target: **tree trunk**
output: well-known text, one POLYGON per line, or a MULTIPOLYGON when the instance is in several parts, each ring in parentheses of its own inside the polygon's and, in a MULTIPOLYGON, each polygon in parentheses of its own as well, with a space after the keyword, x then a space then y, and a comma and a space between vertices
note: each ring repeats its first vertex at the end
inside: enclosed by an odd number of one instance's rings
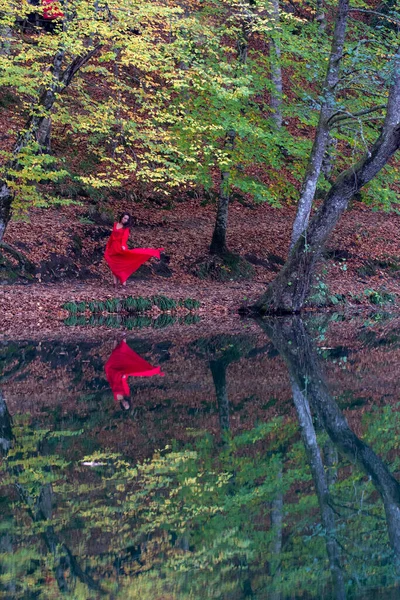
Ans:
POLYGON ((340 65, 342 60, 349 6, 349 0, 339 0, 338 9, 327 72, 322 92, 324 100, 320 112, 319 120, 305 176, 302 185, 300 198, 292 232, 291 247, 293 247, 306 228, 308 223, 318 179, 320 175, 325 152, 329 144, 329 119, 332 115, 335 107, 336 88, 339 80, 340 65))
MULTIPOLYGON (((220 171, 220 184, 217 208, 216 220, 209 252, 211 254, 222 256, 227 252, 226 237, 227 231, 228 217, 230 186, 229 182, 230 176, 230 172, 226 170, 220 171)), ((237 42, 237 58, 238 64, 244 65, 247 61, 248 44, 250 29, 249 27, 252 19, 251 14, 246 10, 242 18, 242 35, 237 42)), ((235 142, 236 132, 230 129, 226 134, 224 145, 225 150, 227 148, 233 151, 235 142)))
POLYGON ((270 52, 271 68, 271 79, 273 86, 273 90, 271 96, 270 104, 273 111, 273 116, 277 129, 282 128, 282 106, 283 90, 281 64, 281 50, 279 37, 280 13, 279 0, 271 0, 272 12, 272 19, 275 32, 271 38, 270 52))
POLYGON ((14 196, 12 191, 4 180, 0 182, 0 242, 2 241, 5 231, 11 216, 11 209, 14 196))
POLYGON ((330 234, 353 196, 367 183, 376 176, 400 147, 400 50, 396 56, 393 82, 390 90, 385 121, 379 137, 369 152, 355 165, 340 175, 328 193, 322 205, 310 223, 307 229, 292 249, 282 270, 268 288, 266 292, 252 308, 262 314, 273 314, 298 313, 303 309, 305 301, 309 293, 316 263, 330 234))
POLYGON ((316 0, 316 16, 315 18, 319 25, 319 29, 321 33, 324 33, 326 28, 326 20, 323 0, 316 0))
POLYGON ((385 511, 389 540, 395 554, 397 570, 400 566, 400 485, 381 458, 366 444, 354 434, 329 391, 319 364, 319 357, 313 347, 311 339, 299 316, 282 320, 278 319, 260 323, 265 330, 285 361, 288 368, 291 381, 295 383, 298 389, 304 389, 307 381, 307 396, 313 409, 319 416, 324 428, 337 448, 353 462, 358 464, 371 479, 374 486, 381 496, 385 511))
POLYGON ((216 220, 210 248, 210 254, 222 255, 227 252, 226 238, 228 218, 229 196, 229 172, 221 172, 221 179, 219 196, 218 200, 216 220))
POLYGON ((54 57, 52 69, 53 78, 49 88, 44 90, 37 104, 32 111, 32 115, 28 120, 13 149, 13 157, 4 168, 5 179, 0 180, 0 242, 2 241, 6 228, 11 217, 14 194, 7 181, 7 173, 18 168, 18 157, 20 152, 29 145, 33 139, 38 142, 40 146, 48 148, 50 144, 50 133, 51 121, 49 115, 59 94, 68 87, 76 73, 97 53, 102 46, 98 45, 84 55, 74 58, 64 71, 61 70, 65 54, 65 50, 60 49, 54 57))
POLYGON ((41 149, 43 153, 50 154, 51 150, 51 128, 52 122, 50 117, 44 117, 38 129, 36 138, 41 149))
POLYGON ((3 25, 0 29, 0 55, 7 56, 10 54, 11 50, 12 38, 13 40, 12 29, 7 25, 3 25))

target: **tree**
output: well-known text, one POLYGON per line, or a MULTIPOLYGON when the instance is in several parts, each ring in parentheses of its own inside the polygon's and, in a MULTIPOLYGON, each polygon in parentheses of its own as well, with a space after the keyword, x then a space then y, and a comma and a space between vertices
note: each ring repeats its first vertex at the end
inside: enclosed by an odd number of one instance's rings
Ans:
MULTIPOLYGON (((273 322, 266 322, 264 328, 286 362, 293 387, 295 406, 307 406, 308 402, 304 394, 310 399, 311 405, 320 418, 325 429, 332 441, 344 455, 357 462, 372 480, 374 486, 381 496, 385 511, 389 538, 396 560, 396 569, 400 569, 400 485, 382 459, 374 453, 371 447, 354 434, 329 391, 310 337, 300 317, 296 316, 273 322)), ((304 438, 311 433, 313 439, 310 411, 300 411, 304 438), (305 431, 308 421, 308 435, 305 431)), ((317 493, 322 496, 319 503, 326 503, 327 487, 325 483, 317 493)), ((326 476, 322 472, 314 477, 323 482, 326 476)), ((327 522, 332 522, 333 512, 327 522)), ((323 466, 317 459, 316 464, 323 466)), ((311 448, 307 440, 305 445, 311 448)), ((326 504, 326 510, 331 508, 326 504)), ((344 597, 340 591, 339 597, 344 597)), ((335 560, 337 566, 337 554, 335 560)))
POLYGON ((336 179, 309 225, 292 249, 282 270, 268 288, 265 294, 256 302, 253 309, 261 313, 296 313, 302 310, 310 288, 316 265, 328 237, 348 205, 350 199, 380 172, 400 147, 400 55, 398 51, 393 60, 393 72, 386 109, 386 116, 378 138, 373 145, 356 164, 340 174, 336 179))
POLYGON ((326 77, 321 94, 323 99, 314 140, 303 184, 292 231, 291 246, 295 244, 307 226, 317 184, 321 170, 325 153, 329 143, 329 121, 335 111, 336 105, 335 99, 339 82, 340 68, 342 60, 349 6, 349 0, 339 0, 331 51, 328 64, 326 77))
MULTIPOLYGON (((116 78, 115 65, 134 67, 137 62, 145 66, 138 74, 150 73, 147 83, 151 84, 152 75, 159 63, 153 59, 166 63, 165 71, 173 72, 177 57, 164 61, 160 48, 170 45, 168 39, 162 39, 166 29, 173 30, 177 15, 181 13, 181 9, 167 6, 162 3, 96 2, 89 0, 76 0, 67 4, 63 19, 58 22, 52 33, 45 32, 41 27, 35 27, 27 33, 19 31, 16 24, 33 9, 27 2, 24 9, 8 0, 2 0, 0 7, 0 29, 10 45, 10 52, 0 53, 0 85, 14 97, 19 130, 11 150, 2 153, 4 161, 0 183, 0 243, 13 210, 17 213, 25 212, 31 206, 45 206, 62 200, 54 198, 39 189, 40 184, 55 183, 67 175, 66 166, 49 153, 50 123, 67 128, 75 145, 78 135, 86 136, 89 130, 93 138, 97 133, 97 147, 101 147, 98 133, 106 134, 107 153, 100 156, 106 168, 87 180, 98 188, 119 184, 139 168, 137 162, 121 160, 124 145, 121 141, 121 122, 123 119, 126 145, 132 147, 132 132, 136 131, 134 142, 138 143, 135 119, 129 106, 127 85, 116 78), (95 102, 86 95, 83 83, 76 85, 76 77, 90 63, 92 72, 102 76, 104 87, 117 92, 110 102, 95 102), (80 118, 76 114, 72 97, 66 100, 66 93, 73 84, 78 92, 76 102, 84 104, 85 112, 80 118), (14 35, 9 39, 8 32, 11 28, 14 35)), ((157 135, 155 128, 149 127, 150 136, 140 136, 145 155, 157 135)), ((143 173, 149 170, 144 155, 142 168, 143 173)), ((144 84, 141 90, 133 92, 143 100, 144 84)), ((145 97, 153 97, 155 92, 151 88, 145 97)))

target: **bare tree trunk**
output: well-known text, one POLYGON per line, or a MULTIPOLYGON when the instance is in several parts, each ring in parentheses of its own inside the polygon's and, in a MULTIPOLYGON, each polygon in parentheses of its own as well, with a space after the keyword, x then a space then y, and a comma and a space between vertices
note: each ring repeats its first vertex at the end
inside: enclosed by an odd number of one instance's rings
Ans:
POLYGON ((6 228, 11 216, 11 210, 12 204, 14 197, 14 193, 5 181, 0 181, 0 242, 2 241, 6 228))
POLYGON ((227 252, 226 238, 228 219, 229 197, 229 172, 222 171, 221 174, 221 179, 219 196, 218 200, 216 220, 211 243, 210 248, 210 254, 222 255, 227 252))
POLYGON ((318 179, 320 175, 326 149, 329 143, 329 120, 333 113, 335 106, 336 89, 339 79, 340 65, 342 60, 349 6, 349 0, 339 0, 338 9, 327 72, 322 92, 323 102, 320 112, 319 120, 305 176, 302 185, 300 198, 292 232, 291 247, 293 247, 307 226, 312 206, 318 179))
POLYGON ((326 27, 326 20, 324 8, 323 0, 317 0, 316 5, 316 20, 318 23, 320 32, 322 33, 325 31, 326 27))
POLYGON ((274 313, 280 314, 301 312, 309 292, 316 263, 320 256, 327 239, 353 196, 367 183, 376 176, 400 147, 400 51, 396 54, 393 81, 389 95, 385 121, 380 136, 370 150, 359 162, 339 176, 327 195, 322 205, 310 223, 307 229, 294 246, 282 270, 268 288, 266 292, 252 308, 261 314, 274 313))
POLYGON ((5 25, 0 28, 0 55, 7 56, 11 53, 12 34, 12 28, 7 25, 5 25))
POLYGON ((329 391, 319 364, 319 358, 313 347, 311 339, 299 316, 290 318, 270 320, 260 323, 286 362, 291 380, 295 382, 299 390, 303 389, 307 380, 307 394, 312 408, 319 416, 324 428, 337 448, 353 462, 357 463, 370 477, 372 482, 382 499, 385 511, 389 540, 396 558, 396 569, 400 570, 400 485, 381 458, 366 444, 354 434, 329 391))
MULTIPOLYGON (((222 256, 227 252, 226 237, 227 231, 230 188, 230 172, 226 170, 221 172, 219 194, 217 204, 217 211, 216 220, 211 243, 209 250, 210 254, 222 256)), ((242 35, 237 42, 237 59, 239 64, 243 65, 247 63, 248 43, 250 31, 249 27, 252 18, 251 14, 246 7, 242 16, 242 35)), ((235 142, 236 132, 230 129, 226 134, 224 145, 224 149, 229 149, 233 151, 235 142)))
POLYGON ((283 90, 281 64, 281 49, 278 31, 280 26, 280 11, 279 0, 271 0, 272 10, 272 20, 275 31, 271 38, 270 52, 271 68, 271 79, 273 86, 270 103, 273 111, 273 116, 277 129, 282 128, 282 114, 283 90))
POLYGON ((41 124, 38 128, 36 138, 41 149, 45 153, 49 154, 51 151, 51 128, 52 122, 50 117, 44 117, 41 124))

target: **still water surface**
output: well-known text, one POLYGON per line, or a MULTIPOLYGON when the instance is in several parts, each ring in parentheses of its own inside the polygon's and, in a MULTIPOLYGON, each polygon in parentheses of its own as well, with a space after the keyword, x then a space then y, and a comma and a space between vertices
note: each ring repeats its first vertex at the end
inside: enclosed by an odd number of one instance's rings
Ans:
POLYGON ((164 330, 158 340, 130 332, 126 340, 113 331, 109 339, 80 341, 4 342, 0 345, 0 511, 0 597, 8 599, 99 598, 169 600, 217 599, 222 600, 346 599, 399 598, 400 558, 399 412, 400 341, 395 324, 321 319, 305 323, 296 318, 271 321, 259 327, 259 333, 225 334, 196 338, 164 330))

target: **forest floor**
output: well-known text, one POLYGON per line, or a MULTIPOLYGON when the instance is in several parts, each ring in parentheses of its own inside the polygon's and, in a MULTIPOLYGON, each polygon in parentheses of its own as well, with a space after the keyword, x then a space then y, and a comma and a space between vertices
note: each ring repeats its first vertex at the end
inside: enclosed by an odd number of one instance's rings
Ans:
MULTIPOLYGON (((244 302, 255 300, 275 276, 286 258, 292 221, 294 217, 294 207, 273 208, 266 205, 244 205, 236 201, 230 206, 228 240, 229 249, 252 264, 252 276, 247 279, 236 279, 228 268, 225 281, 199 279, 193 272, 197 262, 206 257, 213 229, 215 205, 193 201, 176 204, 168 209, 142 204, 116 204, 101 212, 78 206, 32 211, 27 222, 12 222, 9 226, 4 241, 34 262, 34 271, 29 279, 22 275, 11 281, 0 264, 0 336, 8 337, 30 332, 61 330, 67 313, 62 307, 67 301, 100 300, 122 296, 146 296, 161 294, 175 299, 194 298, 201 302, 199 313, 208 322, 222 319, 235 320, 238 308, 244 302), (130 247, 165 247, 165 256, 160 263, 154 260, 141 268, 128 282, 127 288, 114 290, 108 268, 102 257, 114 215, 128 209, 134 216, 135 224, 131 232, 130 247)), ((372 210, 357 202, 343 217, 328 244, 314 291, 321 306, 328 306, 332 297, 337 311, 347 307, 380 306, 388 302, 394 310, 400 298, 400 216, 372 210)))

